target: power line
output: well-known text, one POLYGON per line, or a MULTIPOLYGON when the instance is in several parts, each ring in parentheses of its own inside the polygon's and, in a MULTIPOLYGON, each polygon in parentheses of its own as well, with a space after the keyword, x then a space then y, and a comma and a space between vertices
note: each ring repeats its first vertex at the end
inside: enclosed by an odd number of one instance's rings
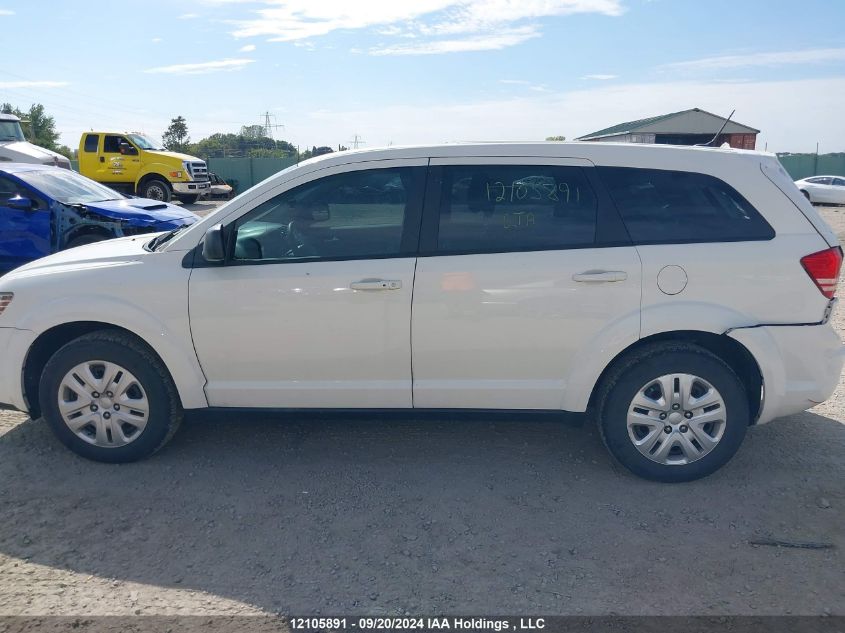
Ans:
POLYGON ((353 149, 359 149, 359 146, 366 144, 366 143, 359 134, 353 134, 353 139, 348 142, 352 145, 353 149))

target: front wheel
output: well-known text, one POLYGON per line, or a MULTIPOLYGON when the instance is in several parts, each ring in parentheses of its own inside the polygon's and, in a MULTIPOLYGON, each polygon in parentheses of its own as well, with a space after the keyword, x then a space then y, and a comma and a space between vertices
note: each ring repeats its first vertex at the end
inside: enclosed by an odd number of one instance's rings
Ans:
POLYGON ((143 459, 160 449, 174 434, 182 419, 182 409, 172 380, 159 359, 147 348, 130 335, 113 331, 99 331, 80 337, 60 348, 47 363, 40 380, 39 400, 43 416, 62 443, 82 457, 102 462, 123 463, 143 459))
POLYGON ((610 373, 604 383, 599 398, 599 425, 603 440, 614 457, 633 473, 647 479, 664 482, 690 481, 710 475, 730 460, 741 444, 749 425, 749 406, 744 386, 733 370, 723 360, 695 344, 665 343, 643 348, 622 361, 610 373))
POLYGON ((172 197, 171 189, 168 183, 162 180, 156 178, 147 181, 140 187, 138 192, 141 197, 163 202, 170 202, 172 197))
POLYGON ((184 204, 192 204, 196 203, 199 197, 198 195, 180 195, 179 200, 184 204))

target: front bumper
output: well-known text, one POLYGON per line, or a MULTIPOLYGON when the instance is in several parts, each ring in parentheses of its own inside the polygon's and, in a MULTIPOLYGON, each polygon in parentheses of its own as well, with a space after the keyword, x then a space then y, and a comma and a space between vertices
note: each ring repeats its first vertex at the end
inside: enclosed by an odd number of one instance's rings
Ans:
POLYGON ((29 330, 4 327, 0 327, 0 403, 25 412, 28 408, 23 389, 22 371, 27 354, 36 337, 35 333, 29 330))
POLYGON ((781 326, 777 325, 735 329, 728 334, 747 348, 755 358, 761 370, 764 386, 763 403, 757 424, 763 423, 808 409, 828 399, 837 387, 845 362, 845 347, 830 323, 818 325, 781 326))
POLYGON ((198 195, 207 192, 210 187, 210 181, 203 181, 199 182, 182 182, 172 183, 172 186, 174 193, 188 195, 198 195))

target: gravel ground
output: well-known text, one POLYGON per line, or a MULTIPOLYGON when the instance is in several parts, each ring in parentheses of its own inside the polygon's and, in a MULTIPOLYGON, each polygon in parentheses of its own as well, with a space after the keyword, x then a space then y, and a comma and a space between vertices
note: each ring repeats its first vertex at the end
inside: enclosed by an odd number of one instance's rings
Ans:
MULTIPOLYGON (((842 381, 833 399, 810 411, 751 430, 740 452, 729 465, 707 480, 670 487, 639 480, 613 465, 591 426, 576 428, 548 422, 487 421, 271 420, 193 420, 156 458, 134 465, 108 466, 77 459, 54 440, 43 424, 16 413, 0 412, 0 550, 0 615, 333 613, 634 614, 845 614, 845 530, 845 385, 842 381), (827 549, 792 549, 753 545, 760 538, 829 544, 827 549)), ((845 211, 825 210, 824 214, 845 241, 845 211)), ((840 309, 835 323, 845 333, 845 317, 840 309)))

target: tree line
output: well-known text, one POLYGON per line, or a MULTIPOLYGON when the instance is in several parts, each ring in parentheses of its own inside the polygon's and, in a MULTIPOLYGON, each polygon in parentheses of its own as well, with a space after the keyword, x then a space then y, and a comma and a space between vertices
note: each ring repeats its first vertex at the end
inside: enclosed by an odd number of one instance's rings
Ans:
POLYGON ((328 146, 313 146, 309 149, 302 150, 288 141, 274 139, 266 135, 264 127, 260 125, 250 125, 241 127, 239 133, 215 133, 197 142, 191 142, 187 122, 182 116, 177 116, 163 133, 162 140, 165 149, 197 156, 203 159, 233 157, 256 158, 290 158, 301 160, 324 154, 348 149, 340 144, 336 150, 328 146))

